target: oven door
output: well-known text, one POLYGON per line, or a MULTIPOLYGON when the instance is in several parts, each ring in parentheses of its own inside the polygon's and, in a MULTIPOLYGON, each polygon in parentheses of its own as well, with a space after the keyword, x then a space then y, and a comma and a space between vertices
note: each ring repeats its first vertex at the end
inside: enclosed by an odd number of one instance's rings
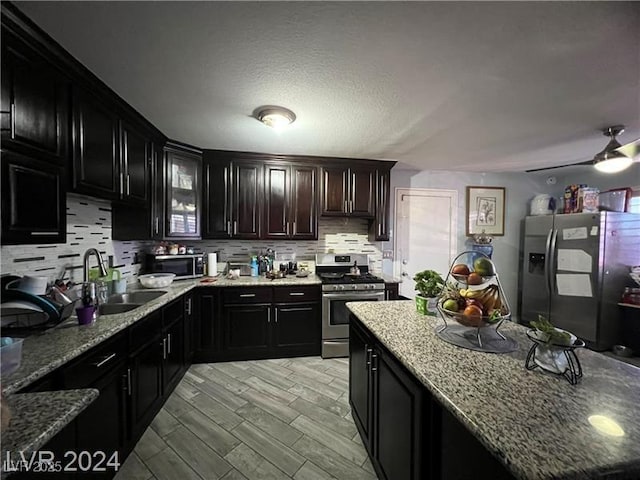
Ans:
POLYGON ((349 335, 349 316, 350 312, 346 306, 346 302, 369 301, 380 301, 384 300, 384 290, 377 292, 339 293, 324 293, 322 296, 322 336, 323 340, 336 339, 348 339, 349 335))

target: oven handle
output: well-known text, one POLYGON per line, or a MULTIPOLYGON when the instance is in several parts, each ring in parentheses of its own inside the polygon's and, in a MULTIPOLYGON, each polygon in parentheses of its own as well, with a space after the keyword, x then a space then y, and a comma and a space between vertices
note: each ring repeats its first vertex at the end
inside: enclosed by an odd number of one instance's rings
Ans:
POLYGON ((359 300, 363 299, 368 298, 376 300, 384 300, 384 291, 380 291, 375 293, 368 293, 370 292, 360 294, 360 293, 349 292, 341 293, 323 293, 322 297, 329 299, 338 299, 348 297, 359 300))

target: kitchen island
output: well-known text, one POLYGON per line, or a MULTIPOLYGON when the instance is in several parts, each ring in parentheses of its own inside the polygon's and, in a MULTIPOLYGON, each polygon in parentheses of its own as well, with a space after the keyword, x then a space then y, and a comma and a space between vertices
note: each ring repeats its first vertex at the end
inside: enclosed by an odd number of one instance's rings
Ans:
POLYGON ((413 301, 361 302, 348 304, 356 335, 352 341, 350 398, 356 423, 381 478, 400 478, 401 474, 389 477, 390 472, 404 472, 407 478, 482 478, 481 463, 475 460, 477 450, 483 450, 495 478, 549 479, 554 478, 640 478, 640 421, 637 416, 637 407, 640 396, 640 369, 584 348, 577 352, 585 374, 579 384, 572 387, 565 378, 524 368, 526 355, 531 343, 523 326, 507 322, 500 328, 504 334, 518 342, 519 348, 512 353, 496 354, 467 350, 442 341, 435 335, 434 328, 441 320, 417 314, 413 301), (401 399, 407 398, 406 408, 414 417, 407 419, 406 425, 422 431, 407 433, 405 445, 420 452, 411 468, 392 464, 398 456, 385 453, 385 433, 375 429, 395 428, 394 442, 402 445, 402 432, 397 431, 403 420, 396 412, 392 423, 386 421, 387 411, 377 409, 391 398, 401 408, 401 399), (362 380, 358 361, 363 358, 371 371, 369 379, 362 380), (362 391, 354 391, 365 384, 375 394, 363 401, 362 391), (400 388, 387 389, 390 377, 400 388), (359 356, 359 344, 364 345, 364 353, 359 356), (360 328, 362 343, 356 340, 360 328), (460 439, 466 434, 471 440, 460 439))

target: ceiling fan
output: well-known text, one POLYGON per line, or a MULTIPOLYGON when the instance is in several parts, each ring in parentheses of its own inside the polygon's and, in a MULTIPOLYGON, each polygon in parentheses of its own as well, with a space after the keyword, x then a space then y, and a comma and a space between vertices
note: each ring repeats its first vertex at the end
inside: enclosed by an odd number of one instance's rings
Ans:
POLYGON ((624 125, 616 125, 602 129, 603 135, 610 137, 610 141, 601 152, 598 153, 591 159, 580 162, 557 166, 526 170, 527 173, 561 168, 569 166, 586 165, 592 165, 598 170, 605 173, 614 173, 619 172, 629 167, 640 153, 640 138, 622 146, 615 138, 624 131, 624 125))

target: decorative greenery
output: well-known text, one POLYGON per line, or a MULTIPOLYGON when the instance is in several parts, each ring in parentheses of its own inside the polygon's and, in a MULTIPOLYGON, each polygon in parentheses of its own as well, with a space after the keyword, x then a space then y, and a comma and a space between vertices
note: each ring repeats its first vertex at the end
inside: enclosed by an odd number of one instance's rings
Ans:
POLYGON ((564 331, 559 331, 552 325, 550 321, 540 314, 538 317, 538 321, 530 321, 531 325, 537 330, 547 335, 547 339, 546 343, 550 344, 563 345, 569 345, 571 337, 569 333, 564 331))
POLYGON ((445 283, 441 276, 436 272, 432 270, 425 270, 416 274, 413 279, 416 282, 415 289, 422 297, 435 297, 440 294, 445 283))

